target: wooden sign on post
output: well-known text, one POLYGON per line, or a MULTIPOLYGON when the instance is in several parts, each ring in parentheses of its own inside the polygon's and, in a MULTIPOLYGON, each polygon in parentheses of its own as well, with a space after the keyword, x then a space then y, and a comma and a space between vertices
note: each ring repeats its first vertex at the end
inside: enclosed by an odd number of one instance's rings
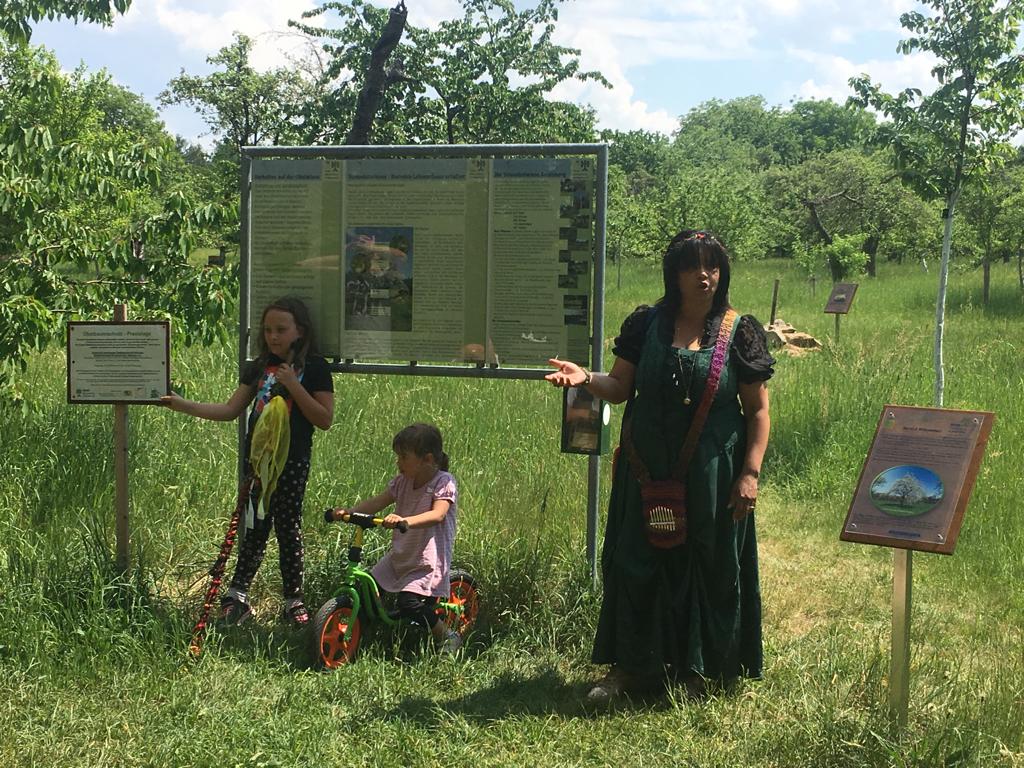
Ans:
POLYGON ((840 316, 849 312, 851 306, 858 286, 856 283, 835 283, 825 306, 824 313, 829 314, 834 314, 835 318, 835 338, 838 340, 840 328, 840 316))
POLYGON ((842 540, 946 554, 954 552, 964 513, 994 421, 994 413, 885 405, 840 536, 842 540))
POLYGON ((117 303, 114 308, 114 322, 69 322, 67 332, 67 399, 70 404, 113 404, 113 423, 115 484, 116 560, 119 569, 126 573, 130 564, 130 543, 128 465, 128 404, 159 404, 161 397, 170 393, 169 346, 170 330, 168 322, 128 322, 126 305, 117 303))
POLYGON ((907 724, 909 701, 910 637, 912 593, 912 550, 952 554, 994 420, 994 413, 887 405, 883 409, 871 448, 866 460, 840 536, 841 540, 875 544, 894 548, 892 647, 889 687, 890 714, 901 728, 907 724))

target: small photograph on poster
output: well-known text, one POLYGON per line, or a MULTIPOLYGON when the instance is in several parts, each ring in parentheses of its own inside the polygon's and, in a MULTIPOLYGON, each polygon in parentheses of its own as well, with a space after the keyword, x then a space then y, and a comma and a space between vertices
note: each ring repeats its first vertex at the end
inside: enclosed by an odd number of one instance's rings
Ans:
POLYGON ((582 387, 570 387, 564 390, 563 409, 562 452, 569 453, 600 454, 602 421, 601 401, 595 398, 589 391, 582 387))
POLYGON ((564 316, 564 325, 587 325, 588 321, 588 297, 585 295, 568 295, 563 298, 564 316))
POLYGON ((569 273, 571 274, 559 275, 557 282, 559 288, 568 289, 576 289, 578 281, 576 275, 569 273))
POLYGON ((875 477, 870 486, 870 498, 872 503, 878 510, 895 517, 912 517, 921 515, 934 509, 942 500, 944 496, 943 483, 937 474, 928 468, 914 465, 900 465, 884 470, 875 477))
POLYGON ((346 232, 345 261, 345 330, 407 332, 412 330, 413 288, 413 227, 376 227, 362 226, 349 228, 346 232))

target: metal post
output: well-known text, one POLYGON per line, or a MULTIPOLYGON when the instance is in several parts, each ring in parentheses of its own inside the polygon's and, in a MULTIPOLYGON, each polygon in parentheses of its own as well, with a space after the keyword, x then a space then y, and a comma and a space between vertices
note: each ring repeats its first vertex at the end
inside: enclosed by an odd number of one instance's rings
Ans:
MULTIPOLYGON (((128 412, 126 403, 116 403, 113 407, 114 467, 115 481, 116 554, 116 565, 120 572, 127 573, 130 566, 130 540, 128 482, 128 412)), ((127 308, 124 303, 114 304, 114 322, 123 322, 127 321, 127 308)))
MULTIPOLYGON (((250 284, 251 264, 251 193, 252 159, 243 153, 240 174, 240 214, 241 234, 239 246, 239 297, 238 362, 239 380, 247 360, 249 331, 251 319, 250 284)), ((237 422, 237 443, 238 447, 236 471, 237 477, 237 485, 240 489, 246 475, 245 454, 247 415, 244 409, 237 422)), ((238 543, 240 548, 244 541, 247 529, 244 523, 238 528, 238 543)))
MULTIPOLYGON (((597 153, 597 188, 595 197, 596 219, 595 262, 593 300, 594 305, 591 344, 592 369, 599 371, 603 368, 603 346, 604 280, 606 248, 605 228, 606 224, 606 195, 608 167, 608 145, 601 145, 597 153)), ((592 586, 597 589, 597 544, 600 456, 594 455, 588 457, 588 486, 586 547, 591 573, 592 586)))
POLYGON ((835 323, 835 329, 834 338, 837 343, 839 339, 840 329, 840 319, 841 315, 838 313, 834 313, 835 323))
POLYGON ((912 550, 894 548, 893 610, 892 629, 892 652, 890 672, 889 699, 890 714, 897 725, 901 728, 906 727, 908 718, 910 663, 910 634, 912 599, 912 550))
POLYGON ((769 325, 774 325, 776 318, 776 311, 780 281, 777 277, 774 282, 769 325))

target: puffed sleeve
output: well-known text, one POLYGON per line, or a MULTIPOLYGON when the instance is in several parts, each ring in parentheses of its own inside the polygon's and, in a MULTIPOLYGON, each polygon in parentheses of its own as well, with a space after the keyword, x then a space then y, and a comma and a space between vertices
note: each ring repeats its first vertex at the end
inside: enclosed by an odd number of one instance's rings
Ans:
POLYGON ((775 360, 768 351, 767 338, 761 325, 753 315, 744 315, 739 318, 732 346, 732 353, 740 382, 747 384, 768 380, 773 376, 775 360))
POLYGON ((653 308, 647 305, 640 305, 626 318, 622 324, 619 335, 615 338, 612 351, 615 356, 623 359, 635 365, 639 363, 646 333, 649 326, 648 319, 653 308))

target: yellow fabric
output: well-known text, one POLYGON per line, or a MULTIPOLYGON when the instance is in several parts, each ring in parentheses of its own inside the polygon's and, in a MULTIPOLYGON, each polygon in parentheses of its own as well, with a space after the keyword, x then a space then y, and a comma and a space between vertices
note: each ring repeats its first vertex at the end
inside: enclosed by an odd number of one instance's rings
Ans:
POLYGON ((263 409, 253 429, 250 451, 250 462, 262 489, 259 506, 258 516, 261 520, 265 515, 264 507, 273 494, 287 459, 290 445, 289 410, 285 400, 280 396, 273 396, 263 409))

